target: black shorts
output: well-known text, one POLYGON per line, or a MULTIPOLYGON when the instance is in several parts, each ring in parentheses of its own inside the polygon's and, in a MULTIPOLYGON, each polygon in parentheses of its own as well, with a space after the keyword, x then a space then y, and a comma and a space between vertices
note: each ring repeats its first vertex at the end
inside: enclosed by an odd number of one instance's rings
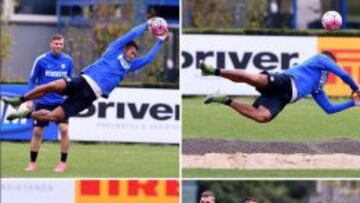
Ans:
MULTIPOLYGON (((34 107, 34 111, 37 111, 43 109, 51 111, 58 107, 59 105, 60 107, 60 104, 48 105, 47 104, 35 103, 34 107)), ((44 127, 48 125, 50 123, 47 121, 43 121, 33 120, 33 126, 42 127, 44 127)), ((63 120, 59 122, 57 122, 57 124, 62 123, 68 123, 68 119, 64 119, 66 120, 63 120)))
POLYGON ((263 106, 268 109, 271 113, 272 118, 276 117, 283 109, 287 104, 291 102, 292 94, 292 89, 291 80, 290 76, 284 74, 278 73, 271 74, 266 72, 262 72, 262 74, 266 74, 268 77, 268 85, 266 88, 260 89, 257 88, 257 90, 261 95, 257 98, 253 104, 254 107, 258 108, 259 106, 263 106))
POLYGON ((77 115, 77 114, 91 105, 97 98, 94 92, 90 86, 84 78, 80 76, 81 77, 72 78, 68 78, 64 79, 66 82, 66 89, 64 93, 67 97, 68 96, 65 100, 61 105, 65 113, 65 118, 69 118, 69 117, 77 115))

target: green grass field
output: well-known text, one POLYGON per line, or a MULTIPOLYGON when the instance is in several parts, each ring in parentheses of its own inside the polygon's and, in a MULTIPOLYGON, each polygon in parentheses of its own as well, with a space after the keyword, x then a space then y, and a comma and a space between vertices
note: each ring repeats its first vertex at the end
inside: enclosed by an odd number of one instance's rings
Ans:
POLYGON ((38 157, 38 170, 35 172, 25 172, 24 169, 27 165, 29 157, 29 143, 21 142, 1 142, 1 177, 56 177, 60 178, 69 177, 125 177, 129 178, 134 177, 138 178, 145 177, 178 177, 179 173, 179 169, 178 146, 167 146, 139 144, 95 144, 73 143, 71 145, 68 160, 68 170, 63 174, 52 172, 59 159, 59 143, 49 142, 43 143, 38 157))
MULTIPOLYGON (((336 114, 328 115, 319 108, 312 99, 308 99, 302 100, 294 104, 288 105, 274 120, 269 123, 263 124, 259 124, 243 117, 226 106, 214 104, 204 105, 202 102, 203 98, 195 97, 197 98, 187 98, 183 99, 183 138, 212 138, 217 139, 221 138, 228 139, 232 139, 282 141, 314 141, 327 140, 339 138, 343 138, 360 139, 360 107, 355 107, 346 111, 336 114)), ((251 104, 254 98, 236 98, 251 104)), ((343 100, 332 100, 335 102, 340 102, 343 100)))
MULTIPOLYGON (((271 122, 266 124, 259 124, 243 117, 226 106, 213 104, 205 105, 202 102, 203 98, 197 97, 193 98, 183 98, 183 138, 235 139, 265 141, 321 141, 344 138, 358 140, 360 139, 360 107, 356 107, 340 113, 329 116, 311 99, 305 99, 294 104, 288 105, 283 112, 279 114, 277 118, 271 122)), ((183 177, 360 177, 360 170, 248 170, 194 169, 183 169, 183 177)), ((235 98, 251 104, 255 98, 235 98)), ((344 101, 340 99, 331 101, 336 102, 344 101)))

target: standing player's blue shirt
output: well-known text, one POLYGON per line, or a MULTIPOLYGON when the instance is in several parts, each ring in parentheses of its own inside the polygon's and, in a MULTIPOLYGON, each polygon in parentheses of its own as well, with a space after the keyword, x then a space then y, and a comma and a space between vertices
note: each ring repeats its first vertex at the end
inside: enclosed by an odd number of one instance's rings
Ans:
POLYGON ((301 64, 287 70, 284 73, 290 76, 294 80, 298 95, 297 96, 297 100, 298 100, 310 94, 311 94, 317 103, 323 110, 329 114, 338 112, 346 109, 355 105, 354 101, 352 100, 339 104, 335 105, 331 104, 324 91, 323 88, 327 80, 328 74, 330 72, 341 78, 345 83, 349 85, 352 91, 357 91, 359 88, 350 75, 337 65, 331 58, 323 54, 319 54, 307 60, 301 64))
POLYGON ((126 44, 145 32, 147 29, 147 24, 145 23, 134 28, 129 32, 123 36, 119 38, 110 44, 106 50, 99 59, 92 64, 85 68, 82 73, 88 76, 95 81, 100 88, 102 92, 102 96, 107 97, 111 92, 123 79, 127 73, 137 70, 152 62, 155 58, 163 42, 162 40, 157 40, 149 52, 145 56, 136 58, 131 61, 127 61, 125 55, 123 48, 126 44))
MULTIPOLYGON (((42 85, 63 78, 72 76, 73 68, 73 59, 69 56, 63 53, 57 56, 50 52, 46 52, 48 53, 43 54, 36 58, 30 76, 28 80, 28 87, 30 91, 37 85, 42 85)), ((34 102, 47 105, 54 105, 62 103, 64 99, 62 95, 55 93, 49 93, 34 102)))

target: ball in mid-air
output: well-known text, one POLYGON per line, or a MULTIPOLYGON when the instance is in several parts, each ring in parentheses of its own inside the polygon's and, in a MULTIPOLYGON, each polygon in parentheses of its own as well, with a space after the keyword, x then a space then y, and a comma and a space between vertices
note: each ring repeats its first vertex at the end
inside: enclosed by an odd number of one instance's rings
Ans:
POLYGON ((342 25, 342 18, 340 14, 336 11, 327 11, 322 17, 322 21, 321 19, 322 25, 326 30, 335 30, 339 29, 342 25))
POLYGON ((162 18, 158 17, 154 17, 149 20, 149 24, 150 32, 155 36, 161 36, 165 34, 168 30, 168 25, 166 21, 162 18))

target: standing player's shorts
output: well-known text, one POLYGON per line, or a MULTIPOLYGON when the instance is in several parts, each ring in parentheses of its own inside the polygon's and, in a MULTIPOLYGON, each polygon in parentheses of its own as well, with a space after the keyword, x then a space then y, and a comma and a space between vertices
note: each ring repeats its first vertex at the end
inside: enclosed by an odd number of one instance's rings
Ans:
POLYGON ((64 94, 68 96, 61 105, 65 113, 65 118, 69 118, 69 117, 77 115, 77 114, 91 105, 97 98, 95 94, 90 86, 84 78, 80 76, 81 77, 71 78, 65 78, 66 84, 66 89, 64 93, 64 94))
MULTIPOLYGON (((35 103, 34 108, 35 112, 36 111, 43 109, 51 111, 58 107, 59 106, 61 105, 59 104, 55 104, 51 105, 38 103, 35 103)), ((40 127, 44 127, 48 125, 50 123, 47 121, 43 121, 33 120, 33 126, 40 127)), ((57 124, 62 123, 68 123, 68 119, 65 119, 59 122, 57 122, 57 124)))
POLYGON ((267 72, 263 72, 260 74, 265 74, 268 76, 268 80, 269 82, 267 87, 262 89, 257 88, 257 91, 262 95, 258 98, 257 98, 253 104, 254 107, 258 108, 259 106, 263 106, 268 109, 271 113, 272 118, 276 117, 291 100, 292 96, 292 91, 291 80, 290 76, 284 74, 278 73, 276 73, 272 74, 267 72))

